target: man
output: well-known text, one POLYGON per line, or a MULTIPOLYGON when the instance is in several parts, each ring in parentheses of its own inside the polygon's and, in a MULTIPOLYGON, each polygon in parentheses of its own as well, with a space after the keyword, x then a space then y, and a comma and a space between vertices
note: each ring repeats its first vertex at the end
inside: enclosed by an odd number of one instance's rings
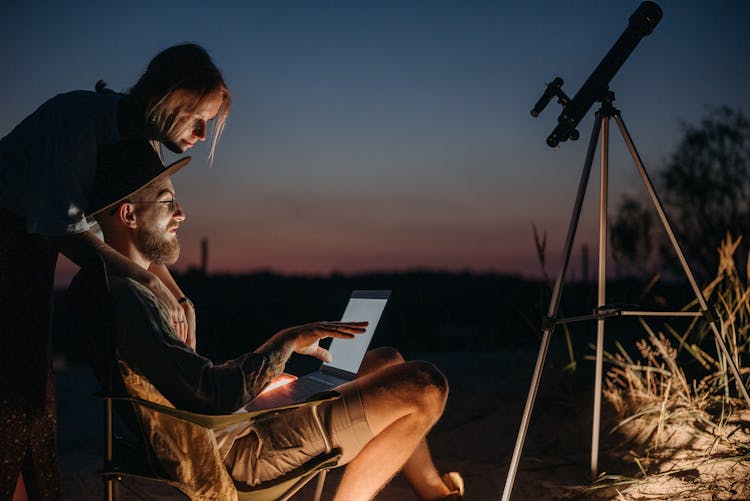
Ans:
MULTIPOLYGON (((321 405, 320 414, 333 446, 342 449, 342 464, 348 464, 334 499, 347 501, 372 499, 394 474, 401 470, 421 500, 462 499, 463 484, 458 474, 439 475, 431 459, 424 437, 443 413, 448 391, 447 380, 433 365, 425 362, 405 362, 395 350, 374 350, 366 358, 359 378, 338 388, 342 398, 321 405)), ((327 337, 350 338, 365 331, 363 323, 320 322, 289 328, 278 332, 256 350, 218 366, 195 352, 194 335, 185 344, 176 337, 168 317, 149 291, 133 280, 110 278, 110 288, 115 310, 116 350, 121 378, 129 394, 196 412, 229 413, 251 401, 282 369, 293 352, 328 360, 331 355, 317 343, 327 337)), ((138 415, 152 446, 166 468, 176 462, 173 472, 201 462, 198 456, 207 450, 197 443, 213 443, 232 480, 253 485, 279 477, 324 451, 324 444, 308 407, 257 424, 216 431, 214 437, 183 438, 179 435, 196 431, 157 423, 154 416, 144 412, 138 415), (164 443, 187 443, 189 453, 168 447, 164 443)), ((178 228, 186 216, 176 199, 170 178, 165 175, 98 218, 106 243, 145 269, 154 264, 172 265, 179 257, 178 228)), ((86 317, 100 330, 105 321, 90 312, 99 299, 94 284, 97 279, 84 269, 70 286, 75 302, 88 310, 86 317)))

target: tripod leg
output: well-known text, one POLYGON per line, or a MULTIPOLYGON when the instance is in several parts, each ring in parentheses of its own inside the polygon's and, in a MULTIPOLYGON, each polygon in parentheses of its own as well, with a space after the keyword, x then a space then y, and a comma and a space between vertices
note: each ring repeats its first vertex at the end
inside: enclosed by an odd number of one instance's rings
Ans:
POLYGON ((646 171, 624 123, 618 112, 615 117, 620 130, 656 210, 680 262, 685 274, 688 279, 704 315, 707 319, 717 342, 737 382, 737 385, 747 404, 750 408, 750 397, 736 365, 729 352, 716 324, 716 320, 713 314, 709 309, 707 302, 693 275, 682 250, 675 236, 666 214, 652 183, 646 171))
POLYGON ((560 302, 564 280, 566 275, 579 220, 596 148, 597 140, 603 119, 597 112, 585 162, 566 239, 561 267, 554 286, 547 315, 543 329, 542 339, 524 410, 522 419, 502 496, 502 501, 509 501, 520 459, 521 454, 533 408, 548 348, 551 335, 554 329, 560 302))
MULTIPOLYGON (((608 192, 609 116, 604 116, 602 120, 601 138, 600 193, 599 220, 599 247, 598 280, 598 293, 597 306, 602 308, 606 303, 606 273, 607 239, 608 230, 607 223, 608 192)), ((594 398, 593 411, 591 453, 591 475, 594 479, 597 474, 600 431, 601 401, 604 334, 605 330, 605 318, 597 318, 597 329, 594 398)))

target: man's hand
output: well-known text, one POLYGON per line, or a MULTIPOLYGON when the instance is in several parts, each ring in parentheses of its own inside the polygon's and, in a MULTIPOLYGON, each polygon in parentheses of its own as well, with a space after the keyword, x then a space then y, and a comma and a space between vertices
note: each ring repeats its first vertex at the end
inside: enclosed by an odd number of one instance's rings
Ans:
POLYGON ((274 347, 281 348, 287 357, 293 352, 305 355, 313 356, 325 362, 331 362, 331 355, 327 350, 319 346, 319 340, 327 338, 335 338, 352 339, 355 335, 364 333, 369 322, 317 322, 285 329, 277 333, 255 352, 261 352, 274 347))

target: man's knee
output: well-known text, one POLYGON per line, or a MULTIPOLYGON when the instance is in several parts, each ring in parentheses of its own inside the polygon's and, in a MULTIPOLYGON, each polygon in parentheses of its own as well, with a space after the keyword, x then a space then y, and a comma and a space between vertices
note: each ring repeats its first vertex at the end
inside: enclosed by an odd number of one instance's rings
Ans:
POLYGON ((406 361, 399 351, 391 347, 379 347, 368 351, 366 354, 359 371, 358 375, 364 375, 386 367, 401 364, 406 361))
POLYGON ((372 349, 368 352, 372 354, 373 358, 381 363, 381 365, 386 366, 393 365, 406 362, 404 358, 400 352, 395 348, 387 346, 372 349))
POLYGON ((442 414, 447 398, 449 388, 447 380, 443 373, 433 363, 422 361, 406 362, 406 365, 409 369, 408 374, 409 378, 405 378, 404 384, 408 387, 410 398, 417 399, 425 412, 430 415, 434 415, 438 417, 442 414))
POLYGON ((447 399, 448 385, 446 378, 432 363, 420 361, 410 361, 388 367, 374 373, 364 376, 355 383, 359 389, 368 423, 375 436, 400 418, 408 416, 412 422, 419 423, 427 431, 441 416, 447 399))

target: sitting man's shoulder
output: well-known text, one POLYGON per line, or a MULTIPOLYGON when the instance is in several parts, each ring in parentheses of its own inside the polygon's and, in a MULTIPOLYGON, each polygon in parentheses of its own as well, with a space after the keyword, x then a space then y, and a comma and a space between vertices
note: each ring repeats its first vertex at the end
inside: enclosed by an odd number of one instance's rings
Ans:
POLYGON ((101 270, 84 269, 79 271, 73 279, 68 289, 68 295, 71 301, 77 309, 93 312, 101 308, 106 309, 113 308, 120 312, 124 311, 129 314, 136 314, 144 312, 149 312, 159 316, 162 309, 154 294, 146 287, 133 279, 128 277, 110 276, 105 277, 101 270))
POLYGON ((105 293, 110 293, 114 295, 147 295, 154 296, 147 288, 131 278, 106 274, 99 268, 91 267, 89 268, 81 268, 75 275, 70 284, 68 289, 70 293, 77 294, 86 294, 91 295, 105 293))
POLYGON ((158 308, 159 304, 154 294, 146 287, 132 278, 126 277, 111 277, 110 282, 110 291, 115 301, 132 302, 144 306, 158 308))

